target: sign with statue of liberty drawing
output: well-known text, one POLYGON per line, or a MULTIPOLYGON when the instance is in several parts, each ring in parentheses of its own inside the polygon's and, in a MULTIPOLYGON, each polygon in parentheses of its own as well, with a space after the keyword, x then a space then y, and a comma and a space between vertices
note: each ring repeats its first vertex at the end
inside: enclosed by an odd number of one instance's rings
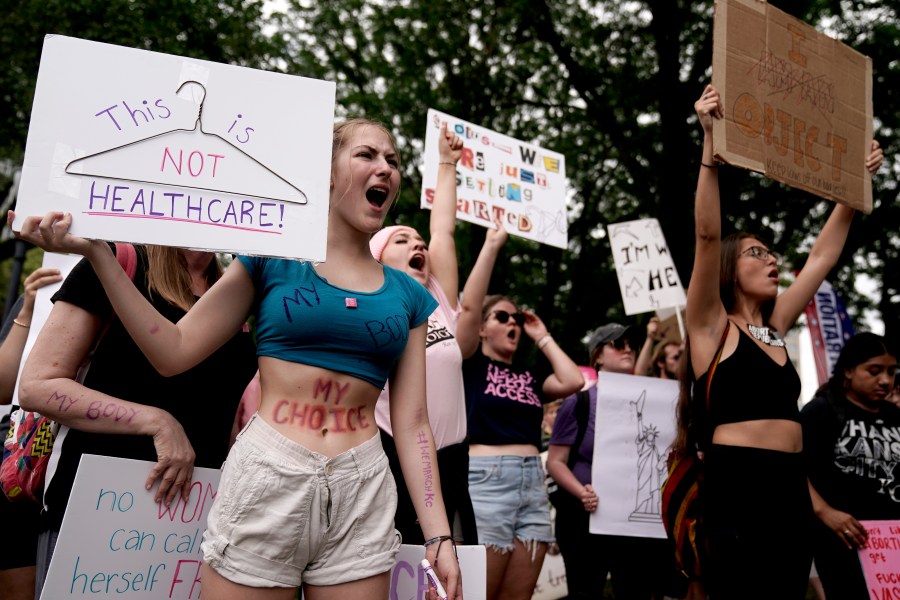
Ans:
POLYGON ((654 378, 602 372, 598 376, 594 450, 592 468, 592 482, 599 499, 598 508, 590 517, 591 533, 653 538, 662 538, 666 536, 662 523, 661 489, 667 475, 666 456, 675 435, 675 410, 678 394, 678 382, 654 378))

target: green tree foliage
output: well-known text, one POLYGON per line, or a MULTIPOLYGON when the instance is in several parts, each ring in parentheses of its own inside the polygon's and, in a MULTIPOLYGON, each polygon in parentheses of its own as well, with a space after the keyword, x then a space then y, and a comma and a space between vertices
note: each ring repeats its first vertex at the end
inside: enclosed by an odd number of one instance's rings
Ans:
MULTIPOLYGON (((625 320, 604 228, 609 223, 653 216, 660 220, 684 284, 689 281, 693 250, 692 204, 700 151, 700 134, 692 106, 711 73, 713 3, 666 0, 585 2, 578 0, 486 0, 478 3, 338 0, 326 3, 293 0, 285 13, 280 32, 290 47, 288 71, 338 82, 338 101, 344 112, 381 118, 399 133, 406 166, 402 199, 394 219, 427 230, 427 215, 418 209, 419 165, 427 109, 431 107, 565 154, 573 201, 570 207, 569 250, 564 252, 516 239, 511 240, 496 271, 491 290, 510 293, 551 321, 554 333, 578 359, 585 331, 610 319, 625 320)), ((896 336, 900 313, 897 186, 898 43, 896 6, 886 2, 835 2, 782 2, 781 9, 822 27, 874 59, 876 133, 889 157, 875 185, 876 209, 871 216, 858 216, 846 253, 832 278, 857 315, 872 302, 853 291, 854 274, 864 273, 884 282, 879 309, 889 332, 896 336)), ((798 267, 827 214, 827 203, 744 171, 723 167, 721 175, 726 230, 745 229, 762 233, 798 267)), ((461 224, 462 276, 468 272, 484 234, 476 228, 461 224)))
MULTIPOLYGON (((261 0, 175 0, 27 1, 5 5, 0 39, 8 67, 0 75, 0 157, 21 161, 43 34, 58 33, 153 50, 294 73, 337 82, 339 112, 381 118, 399 134, 405 174, 401 202, 392 219, 427 231, 427 213, 419 210, 420 160, 427 108, 432 107, 565 154, 571 186, 570 247, 566 252, 512 238, 496 271, 491 291, 507 292, 538 311, 575 358, 581 358, 579 343, 588 329, 612 319, 625 320, 604 227, 609 223, 652 216, 660 219, 683 282, 689 281, 693 250, 692 200, 698 166, 700 135, 691 107, 710 75, 712 2, 601 0, 487 0, 471 3, 407 0, 287 0, 272 24, 264 16, 261 0)), ((856 315, 866 308, 877 308, 894 338, 900 325, 900 208, 895 201, 900 170, 898 130, 898 7, 884 0, 803 0, 775 5, 830 32, 873 59, 876 134, 889 157, 875 184, 876 212, 857 218, 845 255, 832 278, 856 315), (877 305, 853 291, 854 275, 874 276, 882 293, 877 305)), ((726 228, 761 232, 798 267, 811 237, 823 224, 828 204, 745 171, 723 168, 720 173, 726 228)), ((461 272, 466 277, 484 237, 481 228, 460 225, 461 272)))
MULTIPOLYGON (((3 1, 0 11, 0 57, 4 66, 0 73, 0 199, 7 196, 14 172, 22 161, 44 35, 60 34, 136 48, 258 68, 277 69, 283 50, 279 39, 265 35, 264 0, 25 0, 18 2, 3 1)), ((7 239, 0 247, 0 262, 12 256, 13 240, 7 239)), ((10 268, 8 264, 0 273, 0 294, 5 295, 10 268)), ((39 251, 30 251, 28 264, 40 257, 39 251)))

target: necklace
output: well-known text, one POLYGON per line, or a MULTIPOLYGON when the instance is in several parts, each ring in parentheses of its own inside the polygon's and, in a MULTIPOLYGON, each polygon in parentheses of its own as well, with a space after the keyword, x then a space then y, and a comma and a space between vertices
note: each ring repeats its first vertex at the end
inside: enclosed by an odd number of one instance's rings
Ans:
POLYGON ((775 331, 770 331, 768 327, 762 326, 757 326, 747 323, 747 326, 750 333, 754 338, 768 345, 775 347, 784 347, 785 343, 778 335, 775 331))

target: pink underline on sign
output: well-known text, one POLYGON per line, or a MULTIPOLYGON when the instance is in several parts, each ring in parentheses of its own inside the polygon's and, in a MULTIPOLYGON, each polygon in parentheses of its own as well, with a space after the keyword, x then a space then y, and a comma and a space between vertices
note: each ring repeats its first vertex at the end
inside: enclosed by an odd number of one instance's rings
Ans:
POLYGON ((113 212, 104 212, 84 211, 83 214, 87 214, 93 216, 108 216, 120 218, 126 218, 147 219, 169 221, 190 223, 253 232, 280 235, 283 233, 276 231, 266 230, 227 224, 207 222, 171 217, 160 217, 144 215, 125 214, 113 212))

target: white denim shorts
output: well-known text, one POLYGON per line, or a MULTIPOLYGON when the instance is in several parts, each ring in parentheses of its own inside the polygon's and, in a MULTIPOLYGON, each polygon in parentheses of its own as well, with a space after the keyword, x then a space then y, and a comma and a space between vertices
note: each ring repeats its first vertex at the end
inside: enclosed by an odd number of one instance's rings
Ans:
POLYGON ((358 446, 330 459, 284 437, 255 414, 239 435, 225 463, 216 499, 210 513, 202 547, 205 562, 219 574, 235 583, 255 587, 295 587, 305 583, 312 585, 331 585, 353 581, 386 572, 393 567, 401 539, 394 526, 397 497, 396 487, 378 435, 358 446))

